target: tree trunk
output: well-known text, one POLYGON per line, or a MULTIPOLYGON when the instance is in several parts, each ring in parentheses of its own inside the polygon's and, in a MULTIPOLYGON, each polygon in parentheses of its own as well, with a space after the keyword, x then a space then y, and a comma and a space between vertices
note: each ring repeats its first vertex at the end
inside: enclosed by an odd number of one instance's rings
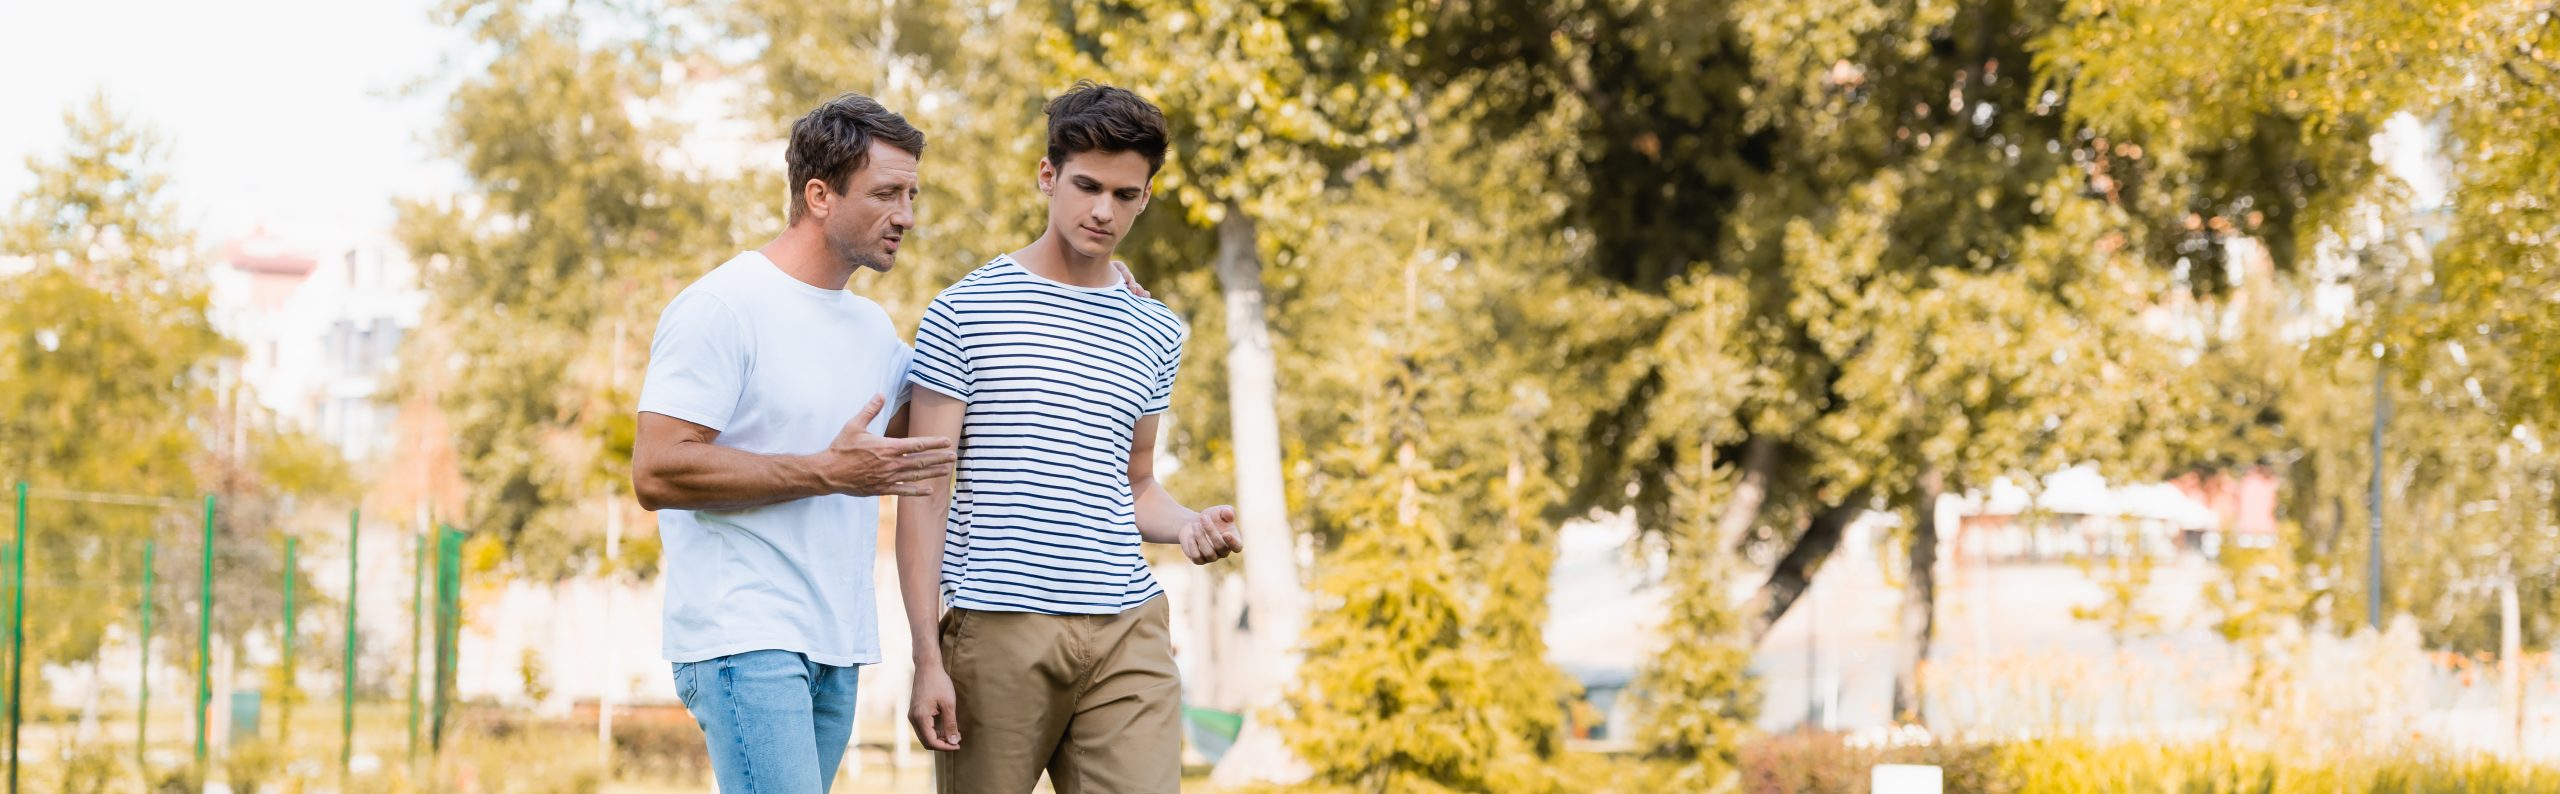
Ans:
POLYGON ((1777 443, 1771 436, 1755 435, 1747 442, 1741 463, 1741 475, 1716 525, 1711 547, 1720 553, 1733 549, 1756 521, 1765 502, 1777 455, 1777 443))
POLYGON ((1862 489, 1815 515, 1788 553, 1779 561, 1742 610, 1751 644, 1756 647, 1775 624, 1809 588, 1813 572, 1836 548, 1847 524, 1867 508, 1868 493, 1862 489))
POLYGON ((1936 472, 1923 473, 1917 502, 1911 512, 1914 517, 1902 603, 1897 630, 1897 670, 1891 705, 1896 724, 1923 724, 1925 697, 1923 672, 1934 630, 1935 585, 1934 574, 1938 543, 1937 502, 1943 486, 1936 472))
POLYGON ((2519 599, 2511 557, 2502 561, 2502 575, 2499 587, 2500 623, 2501 630, 2500 657, 2501 690, 2511 749, 2517 758, 2524 752, 2524 735, 2526 700, 2521 673, 2524 662, 2521 633, 2519 599))
POLYGON ((1253 781, 1279 781, 1304 766, 1294 760, 1261 713, 1274 705, 1294 676, 1298 638, 1303 624, 1304 596, 1286 502, 1276 404, 1276 368, 1268 328, 1255 221, 1231 201, 1217 227, 1219 246, 1214 265, 1225 299, 1228 342, 1229 405, 1236 486, 1236 506, 1245 546, 1243 556, 1249 623, 1256 663, 1250 680, 1240 684, 1241 691, 1252 692, 1264 708, 1250 709, 1239 742, 1219 764, 1214 780, 1222 786, 1253 781))

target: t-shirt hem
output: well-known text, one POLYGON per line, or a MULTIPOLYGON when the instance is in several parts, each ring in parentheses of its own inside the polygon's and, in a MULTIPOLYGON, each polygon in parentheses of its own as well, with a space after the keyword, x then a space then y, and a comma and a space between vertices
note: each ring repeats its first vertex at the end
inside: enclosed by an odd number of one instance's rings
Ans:
POLYGON ((1086 605, 1047 604, 1045 611, 1020 605, 982 602, 964 597, 953 597, 947 607, 981 612, 1001 612, 1035 614, 1088 615, 1115 615, 1139 608, 1152 601, 1167 597, 1161 586, 1153 588, 1148 597, 1130 605, 1114 608, 1086 605))
POLYGON ((932 376, 924 374, 920 369, 911 373, 908 379, 910 383, 963 403, 970 402, 969 390, 956 388, 935 381, 932 376))
POLYGON ((699 649, 667 649, 662 653, 666 661, 679 664, 699 662, 753 651, 778 650, 800 653, 811 661, 834 667, 846 667, 879 664, 882 656, 875 650, 867 654, 832 654, 813 651, 798 643, 786 643, 749 641, 699 649))

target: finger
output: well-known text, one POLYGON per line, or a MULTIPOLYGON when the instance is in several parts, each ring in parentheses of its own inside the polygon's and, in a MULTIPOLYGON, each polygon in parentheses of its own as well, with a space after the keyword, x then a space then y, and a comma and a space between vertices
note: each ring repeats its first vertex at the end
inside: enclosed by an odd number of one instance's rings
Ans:
POLYGON ((953 461, 947 458, 936 460, 910 457, 900 461, 890 475, 893 480, 901 482, 922 479, 937 475, 947 475, 953 467, 953 461))
POLYGON ((849 428, 867 429, 879 412, 885 405, 885 397, 881 395, 874 395, 858 413, 856 417, 847 424, 849 428))
POLYGON ((1201 561, 1201 556, 1196 546, 1193 533, 1186 531, 1178 535, 1177 540, 1187 559, 1197 564, 1201 561))
POLYGON ((904 454, 909 455, 952 447, 951 438, 939 436, 926 436, 903 439, 892 447, 893 454, 904 454))
POLYGON ((1224 546, 1231 552, 1240 552, 1244 550, 1240 536, 1231 529, 1221 529, 1218 534, 1224 546))
POLYGON ((920 741, 931 749, 940 750, 949 750, 954 748, 942 746, 940 741, 934 730, 931 717, 926 712, 912 712, 908 715, 910 726, 920 741))
POLYGON ((957 722, 956 703, 944 702, 939 705, 937 721, 947 744, 947 749, 957 750, 961 739, 957 722))
POLYGON ((922 452, 909 453, 900 457, 904 465, 917 468, 946 467, 950 464, 956 462, 956 453, 946 449, 939 449, 922 452))
POLYGON ((890 493, 897 496, 908 497, 925 497, 931 495, 931 489, 928 485, 921 483, 900 483, 891 487, 890 493))
POLYGON ((1133 294, 1140 297, 1151 297, 1151 293, 1138 283, 1133 273, 1124 261, 1113 260, 1113 265, 1120 275, 1123 281, 1124 287, 1133 294))

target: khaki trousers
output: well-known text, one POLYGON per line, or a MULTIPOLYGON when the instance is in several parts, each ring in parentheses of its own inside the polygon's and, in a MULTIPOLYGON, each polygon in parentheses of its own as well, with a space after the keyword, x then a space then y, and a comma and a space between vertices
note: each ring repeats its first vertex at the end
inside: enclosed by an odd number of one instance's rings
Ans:
POLYGON ((1028 794, 1045 769, 1057 794, 1172 794, 1180 789, 1180 683, 1171 652, 1167 598, 1159 597, 1116 615, 1059 615, 950 609, 939 626, 945 666, 954 683, 962 749, 935 753, 941 794, 1028 794))

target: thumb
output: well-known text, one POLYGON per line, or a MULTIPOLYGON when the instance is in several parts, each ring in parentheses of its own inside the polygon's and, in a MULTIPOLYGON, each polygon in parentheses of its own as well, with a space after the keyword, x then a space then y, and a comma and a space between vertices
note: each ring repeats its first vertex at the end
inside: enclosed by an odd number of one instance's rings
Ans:
POLYGON ((858 413, 847 425, 847 430, 857 430, 861 432, 868 432, 868 428, 879 412, 885 405, 885 397, 881 395, 875 395, 858 413))
POLYGON ((955 745, 960 742, 956 703, 946 701, 941 703, 935 718, 938 733, 944 741, 955 745))

